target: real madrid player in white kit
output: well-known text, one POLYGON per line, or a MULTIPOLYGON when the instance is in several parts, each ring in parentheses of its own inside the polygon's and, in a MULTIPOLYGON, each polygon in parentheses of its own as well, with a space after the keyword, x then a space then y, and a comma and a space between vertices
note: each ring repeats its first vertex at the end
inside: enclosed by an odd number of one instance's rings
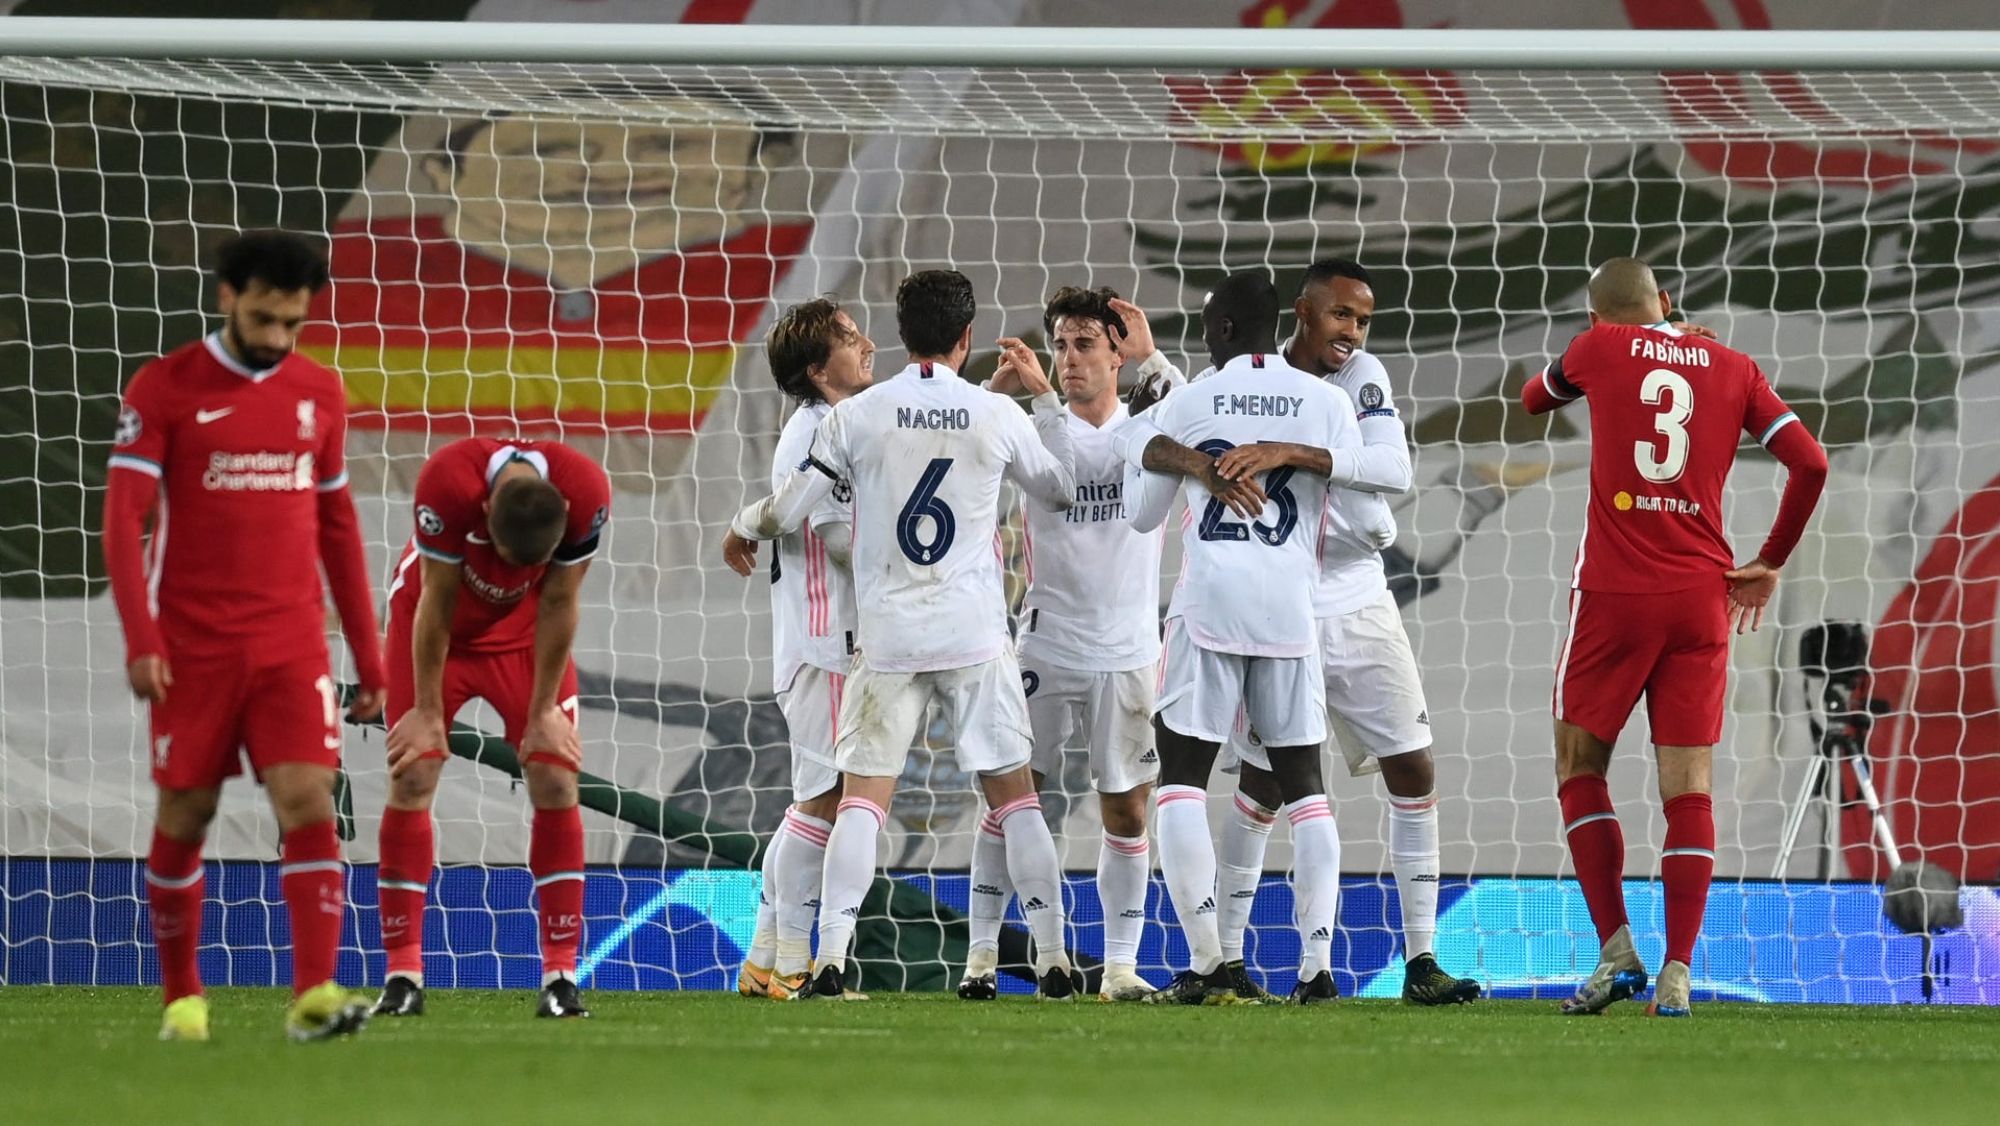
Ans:
MULTIPOLYGON (((1320 748, 1326 734, 1325 695, 1312 613, 1318 547, 1328 532, 1327 477, 1283 466, 1262 475, 1259 488, 1268 497, 1254 521, 1231 520, 1223 502, 1191 491, 1183 530, 1184 570, 1170 609, 1156 710, 1156 733, 1162 764, 1157 823, 1163 874, 1190 947, 1191 968, 1150 998, 1159 1003, 1214 1004, 1241 1000, 1222 957, 1216 917, 1216 855, 1207 824, 1206 786, 1218 752, 1243 712, 1263 738, 1258 751, 1278 783, 1295 838, 1299 919, 1306 951, 1294 999, 1305 1003, 1331 994, 1330 951, 1339 889, 1338 840, 1320 771, 1320 748)), ((1254 443, 1281 442, 1323 450, 1354 450, 1362 445, 1352 403, 1342 390, 1289 366, 1276 352, 1277 298, 1268 276, 1259 270, 1228 274, 1209 295, 1203 310, 1204 334, 1216 372, 1133 421, 1120 436, 1120 447, 1134 466, 1127 489, 1135 529, 1157 527, 1170 505, 1173 481, 1151 471, 1199 469, 1201 461, 1254 443)))
MULTIPOLYGON (((1315 598, 1331 728, 1353 775, 1381 771, 1390 804, 1388 849, 1400 899, 1406 963, 1402 996, 1412 1004, 1437 1005, 1471 1001, 1481 994, 1477 982, 1454 977, 1439 966, 1434 953, 1439 873, 1439 830, 1430 720, 1416 660, 1387 579, 1381 553, 1395 538, 1387 497, 1409 491, 1414 477, 1409 447, 1383 364, 1362 348, 1376 303, 1367 271, 1348 259, 1322 259, 1308 267, 1294 305, 1298 325, 1284 349, 1289 363, 1340 388, 1354 401, 1364 446, 1338 453, 1268 444, 1234 450, 1221 459, 1228 476, 1268 472, 1281 466, 1332 474, 1328 501, 1333 530, 1322 546, 1320 576, 1315 598), (1381 528, 1387 521, 1388 538, 1342 533, 1337 528, 1381 528)), ((1225 958, 1241 961, 1244 935, 1280 797, 1271 774, 1249 764, 1241 772, 1240 786, 1220 832, 1218 882, 1219 926, 1225 958)), ((1240 733, 1231 748, 1241 750, 1247 741, 1240 733)))
POLYGON ((956 271, 928 270, 906 277, 897 292, 898 329, 911 362, 900 374, 837 406, 820 423, 806 464, 777 493, 738 514, 724 553, 739 574, 754 567, 754 544, 800 527, 843 479, 852 483, 859 655, 845 688, 835 752, 844 791, 827 845, 818 929, 819 969, 801 997, 842 997, 845 963, 863 899, 874 877, 877 839, 909 749, 934 699, 953 729, 960 766, 980 775, 981 789, 1003 828, 1008 868, 1036 943, 1036 974, 1044 998, 1073 999, 1079 982, 1064 950, 1064 915, 1058 857, 1031 778, 1028 710, 1008 626, 996 534, 1003 481, 1013 480, 1037 502, 1066 509, 1074 496, 1073 457, 1065 411, 1024 343, 1003 340, 1003 364, 1035 395, 1033 424, 1010 398, 968 384, 956 374, 970 350, 975 305, 971 283, 956 271))
MULTIPOLYGON (((782 1000, 794 997, 807 983, 812 932, 821 889, 824 855, 841 794, 834 754, 838 711, 856 643, 853 581, 848 566, 852 539, 851 491, 843 481, 809 515, 801 527, 778 538, 772 557, 773 687, 791 739, 793 803, 765 851, 758 923, 737 982, 741 994, 782 1000)), ((773 457, 771 484, 774 490, 808 460, 814 432, 833 406, 866 389, 872 381, 874 345, 834 300, 819 297, 788 308, 766 335, 766 353, 776 382, 798 405, 781 432, 773 457)))
MULTIPOLYGON (((1127 361, 1138 363, 1137 402, 1152 401, 1186 380, 1156 348, 1144 312, 1109 290, 1065 286, 1046 305, 1043 324, 1064 398, 1075 461, 1075 503, 1065 509, 1032 502, 1025 505, 1027 591, 1016 633, 1034 745, 1032 767, 1038 789, 1060 770, 1064 751, 1080 728, 1086 742, 1104 830, 1096 874, 1102 910, 1105 967, 1099 993, 1103 1000, 1141 1000, 1154 990, 1136 971, 1151 866, 1147 810, 1158 765, 1151 724, 1159 646, 1159 566, 1163 536, 1131 529, 1123 494, 1126 468, 1111 442, 1130 415, 1118 395, 1119 371, 1127 361)), ((976 832, 971 866, 970 949, 959 996, 971 1001, 997 997, 998 936, 1011 892, 1002 829, 989 811, 976 832)))

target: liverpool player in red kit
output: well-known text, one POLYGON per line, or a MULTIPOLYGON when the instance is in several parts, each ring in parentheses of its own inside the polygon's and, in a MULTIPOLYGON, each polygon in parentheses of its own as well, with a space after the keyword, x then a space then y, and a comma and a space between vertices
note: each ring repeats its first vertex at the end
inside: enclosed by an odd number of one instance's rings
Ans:
POLYGON ((403 1017, 423 1013, 422 918, 435 852, 430 808, 446 752, 446 724, 469 699, 482 698, 499 713, 522 761, 533 813, 529 854, 539 907, 543 986, 536 1013, 544 1017, 585 1017, 575 976, 583 903, 583 832, 578 803, 577 678, 571 658, 581 582, 608 516, 609 482, 600 466, 559 443, 473 438, 450 443, 431 456, 415 487, 415 529, 390 585, 388 749, 391 788, 380 831, 381 922, 389 974, 375 1013, 403 1017))
POLYGON ((239 772, 242 752, 269 795, 282 835, 281 883, 292 931, 294 995, 286 1026, 294 1040, 320 1039, 358 1030, 368 1010, 332 980, 346 900, 332 793, 342 745, 324 629, 324 592, 330 587, 361 685, 348 715, 362 719, 381 710, 384 673, 362 543, 344 469, 345 396, 338 376, 292 350, 313 295, 328 279, 319 249, 299 235, 271 231, 243 233, 221 246, 217 271, 222 330, 143 366, 126 388, 108 474, 102 548, 126 639, 128 675, 134 694, 150 703, 151 755, 159 805, 145 874, 166 1005, 161 1039, 207 1040, 209 1017, 197 963, 204 886, 201 850, 225 778, 239 772))
POLYGON ((1666 950, 1649 1013, 1688 1016, 1691 960, 1713 870, 1715 837, 1710 793, 1712 750, 1721 733, 1730 625, 1754 630, 1818 500, 1828 469, 1824 451, 1749 358, 1714 341, 1681 334, 1667 323, 1670 303, 1644 262, 1622 257, 1602 264, 1589 279, 1592 326, 1523 389, 1528 412, 1548 412, 1581 397, 1589 403, 1592 454, 1586 530, 1575 560, 1568 628, 1555 671, 1554 710, 1559 799, 1574 867, 1601 942, 1600 964, 1562 1011, 1589 1014, 1643 991, 1649 978, 1633 946, 1622 896, 1624 840, 1604 781, 1613 744, 1642 692, 1646 696, 1667 827, 1661 865, 1665 897, 1666 950), (1756 559, 1736 568, 1720 512, 1723 488, 1743 432, 1768 449, 1790 471, 1775 522, 1756 559))

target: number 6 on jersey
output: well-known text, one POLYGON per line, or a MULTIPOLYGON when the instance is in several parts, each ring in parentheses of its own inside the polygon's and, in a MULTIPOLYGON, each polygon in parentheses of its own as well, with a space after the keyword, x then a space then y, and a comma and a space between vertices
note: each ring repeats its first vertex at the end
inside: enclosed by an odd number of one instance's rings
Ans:
POLYGON ((926 467, 916 487, 900 512, 896 526, 899 545, 905 556, 918 565, 928 566, 936 563, 947 554, 955 538, 955 518, 951 509, 937 494, 955 459, 941 457, 932 459, 926 467), (931 518, 930 539, 923 538, 923 517, 931 518))

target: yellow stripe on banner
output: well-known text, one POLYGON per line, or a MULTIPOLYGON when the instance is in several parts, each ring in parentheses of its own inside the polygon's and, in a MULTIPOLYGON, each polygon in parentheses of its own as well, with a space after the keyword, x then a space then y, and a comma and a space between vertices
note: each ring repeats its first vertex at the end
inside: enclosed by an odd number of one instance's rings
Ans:
POLYGON ((592 423, 686 422, 704 412, 727 382, 734 366, 735 347, 725 346, 689 351, 667 347, 602 349, 537 346, 467 348, 339 344, 302 347, 302 351, 337 371, 344 379, 351 410, 362 411, 497 414, 592 423))

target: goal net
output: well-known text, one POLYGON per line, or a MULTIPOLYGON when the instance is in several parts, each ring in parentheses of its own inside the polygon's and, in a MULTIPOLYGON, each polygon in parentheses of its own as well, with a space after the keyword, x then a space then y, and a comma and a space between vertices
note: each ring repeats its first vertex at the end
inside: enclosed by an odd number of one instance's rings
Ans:
MULTIPOLYGON (((327 235, 334 275, 301 345, 347 381, 354 489, 380 581, 410 530, 409 487, 428 450, 464 434, 560 436, 604 461, 617 488, 606 549, 589 574, 579 652, 589 790, 586 967, 596 988, 725 987, 753 923, 758 877, 744 863, 789 801, 785 728, 771 697, 769 589, 720 565, 720 533, 739 504, 764 492, 785 411, 759 346, 774 310, 818 293, 842 299, 881 347, 877 373, 897 370, 892 291, 913 268, 955 266, 980 292, 972 377, 991 369, 997 336, 1040 338, 1042 300, 1063 284, 1110 285, 1145 308, 1165 352, 1186 371, 1203 367, 1197 314, 1204 286, 1231 268, 1266 267, 1287 296, 1316 257, 1359 259, 1379 301, 1368 345, 1392 373, 1418 466, 1388 565, 1423 670, 1436 742, 1446 873, 1438 949, 1447 967, 1515 994, 1566 988, 1595 961, 1595 940, 1567 869, 1550 763, 1548 700, 1585 496, 1587 417, 1527 418, 1518 389, 1584 322, 1582 288, 1592 263, 1628 253, 1652 262, 1682 313, 1754 356, 1833 454, 1832 484, 1763 631, 1735 644, 1728 724, 1716 764, 1719 874, 1695 977, 1724 997, 1888 1001, 1917 995, 1920 949, 1881 920, 1888 855, 1857 789, 1857 762, 1870 768, 1896 848, 1974 885, 2000 878, 2000 706, 1993 623, 2000 578, 2000 366, 2000 75, 1984 72, 1358 70, 869 66, 444 63, 10 55, 0 59, 0 120, 10 164, 0 190, 0 963, 0 981, 134 982, 153 972, 139 871, 151 818, 143 710, 130 700, 94 535, 119 387, 139 364, 212 326, 208 250, 239 226, 278 225, 327 235)), ((529 984, 536 974, 524 797, 505 772, 455 760, 436 804, 441 863, 427 935, 433 984, 529 984)), ((871 981, 935 988, 955 972, 976 797, 941 738, 925 738, 910 756, 881 853, 902 892, 863 950, 871 981)), ((273 824, 252 787, 237 785, 216 824, 204 963, 218 980, 268 983, 285 972, 273 824)), ((1328 760, 1348 875, 1337 956, 1345 992, 1394 992, 1399 937, 1381 786, 1328 760)), ((343 801, 357 908, 343 974, 379 980, 372 864, 386 781, 380 732, 350 731, 343 801)), ((1634 924, 1657 945, 1659 816, 1640 716, 1628 728, 1611 784, 1627 828, 1634 924)), ((1071 876, 1072 942, 1086 959, 1102 950, 1093 888, 1098 813, 1078 754, 1044 800, 1071 876)), ((1944 996, 2000 1001, 2000 906, 1973 887, 1963 928, 1937 937, 1944 996)), ((1731 481, 1728 526, 1748 554, 1774 514, 1783 471, 1751 444, 1731 481)), ((1296 964, 1282 832, 1253 923, 1252 962, 1282 975, 1296 964)), ((1157 885, 1140 968, 1157 976, 1184 952, 1157 885)), ((461 722, 497 734, 498 719, 474 708, 461 722)))

